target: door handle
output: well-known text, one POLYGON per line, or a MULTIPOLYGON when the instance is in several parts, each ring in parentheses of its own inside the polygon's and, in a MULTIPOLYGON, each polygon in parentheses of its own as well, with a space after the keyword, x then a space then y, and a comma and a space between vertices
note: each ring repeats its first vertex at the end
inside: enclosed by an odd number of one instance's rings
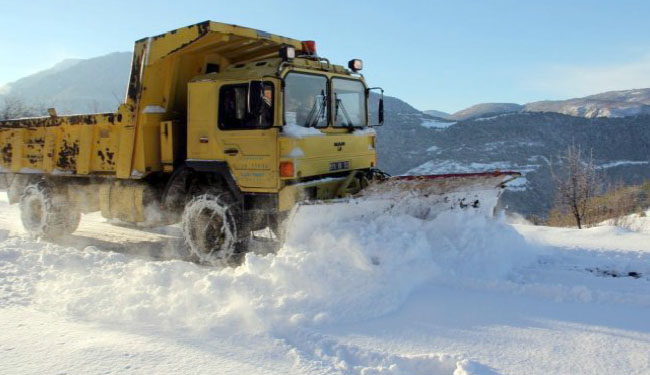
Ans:
POLYGON ((227 149, 223 151, 225 152, 224 153, 228 155, 233 156, 237 154, 238 154, 238 150, 236 149, 227 149))

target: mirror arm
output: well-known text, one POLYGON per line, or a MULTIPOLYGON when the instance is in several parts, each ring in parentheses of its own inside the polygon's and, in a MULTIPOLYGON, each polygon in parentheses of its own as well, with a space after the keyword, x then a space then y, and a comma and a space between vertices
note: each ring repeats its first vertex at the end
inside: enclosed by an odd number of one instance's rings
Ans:
POLYGON ((369 125, 372 126, 382 126, 384 122, 384 92, 383 88, 379 87, 372 87, 366 89, 366 96, 368 100, 370 96, 370 92, 373 90, 379 90, 380 92, 380 96, 378 110, 378 120, 379 124, 375 125, 369 125))

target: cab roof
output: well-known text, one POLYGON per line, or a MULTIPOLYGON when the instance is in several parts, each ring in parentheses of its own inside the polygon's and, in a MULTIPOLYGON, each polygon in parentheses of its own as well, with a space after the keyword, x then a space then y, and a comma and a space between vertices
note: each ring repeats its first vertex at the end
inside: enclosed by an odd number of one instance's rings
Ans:
MULTIPOLYGON (((274 76, 278 73, 278 69, 283 62, 280 58, 272 58, 243 63, 230 65, 220 73, 211 73, 194 77, 193 81, 219 80, 240 79, 258 79, 264 76, 274 76)), ((310 70, 316 72, 330 73, 349 76, 352 75, 351 71, 340 65, 329 64, 328 62, 307 58, 298 58, 286 63, 281 68, 290 70, 297 69, 301 69, 310 70)))
POLYGON ((152 64, 161 59, 180 54, 199 54, 203 52, 216 53, 228 59, 232 64, 278 56, 278 52, 281 46, 286 45, 292 46, 298 50, 302 50, 302 42, 298 40, 268 33, 261 30, 211 21, 205 21, 200 23, 177 29, 152 37, 138 40, 135 44, 145 44, 148 51, 147 64, 152 64))

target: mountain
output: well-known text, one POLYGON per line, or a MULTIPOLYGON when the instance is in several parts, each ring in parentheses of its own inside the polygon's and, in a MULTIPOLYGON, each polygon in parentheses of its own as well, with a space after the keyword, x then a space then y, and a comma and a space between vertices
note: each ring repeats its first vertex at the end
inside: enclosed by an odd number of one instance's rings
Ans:
POLYGON ((449 118, 456 120, 466 120, 474 118, 494 116, 506 113, 518 112, 522 110, 524 107, 518 104, 512 103, 481 103, 483 104, 478 104, 452 114, 449 118))
POLYGON ((650 114, 650 89, 636 89, 632 90, 612 91, 583 97, 564 100, 550 100, 533 102, 522 105, 511 103, 481 103, 462 110, 443 118, 458 120, 465 120, 488 117, 517 112, 553 112, 572 116, 589 118, 606 117, 623 117, 650 114))
POLYGON ((59 114, 115 111, 123 100, 130 70, 131 60, 131 52, 115 52, 107 55, 89 59, 67 59, 49 69, 39 72, 6 85, 0 91, 0 96, 4 95, 24 99, 31 105, 45 108, 52 107, 56 108, 59 114))
POLYGON ((451 114, 442 111, 434 110, 426 110, 422 112, 433 117, 435 117, 443 119, 449 119, 451 115, 451 114))
POLYGON ((636 89, 634 90, 612 91, 580 98, 558 101, 541 101, 526 104, 524 110, 531 112, 555 112, 573 116, 592 118, 599 117, 622 117, 646 114, 650 114, 650 89, 636 89))

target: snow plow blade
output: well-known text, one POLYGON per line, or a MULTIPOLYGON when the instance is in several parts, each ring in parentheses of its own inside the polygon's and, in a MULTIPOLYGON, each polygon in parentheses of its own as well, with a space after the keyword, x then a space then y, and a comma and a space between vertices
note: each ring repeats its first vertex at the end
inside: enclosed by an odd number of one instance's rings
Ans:
MULTIPOLYGON (((344 211, 354 215, 354 211, 367 213, 372 212, 389 212, 393 214, 406 214, 430 221, 442 212, 456 209, 464 211, 471 211, 489 216, 493 215, 499 197, 508 183, 520 177, 522 173, 510 171, 494 171, 492 172, 388 177, 372 183, 353 197, 323 202, 319 201, 303 202, 296 207, 296 211, 302 210, 308 206, 326 206, 329 210, 341 205, 348 206, 352 203, 357 209, 344 211)), ((311 208, 307 211, 315 213, 311 208)))
POLYGON ((393 209, 404 210, 408 213, 417 217, 430 219, 445 210, 454 209, 472 209, 491 216, 501 194, 508 183, 520 177, 522 173, 510 171, 493 171, 478 173, 451 174, 408 176, 401 176, 391 177, 370 185, 359 194, 360 199, 375 201, 389 199, 395 203, 393 209))

